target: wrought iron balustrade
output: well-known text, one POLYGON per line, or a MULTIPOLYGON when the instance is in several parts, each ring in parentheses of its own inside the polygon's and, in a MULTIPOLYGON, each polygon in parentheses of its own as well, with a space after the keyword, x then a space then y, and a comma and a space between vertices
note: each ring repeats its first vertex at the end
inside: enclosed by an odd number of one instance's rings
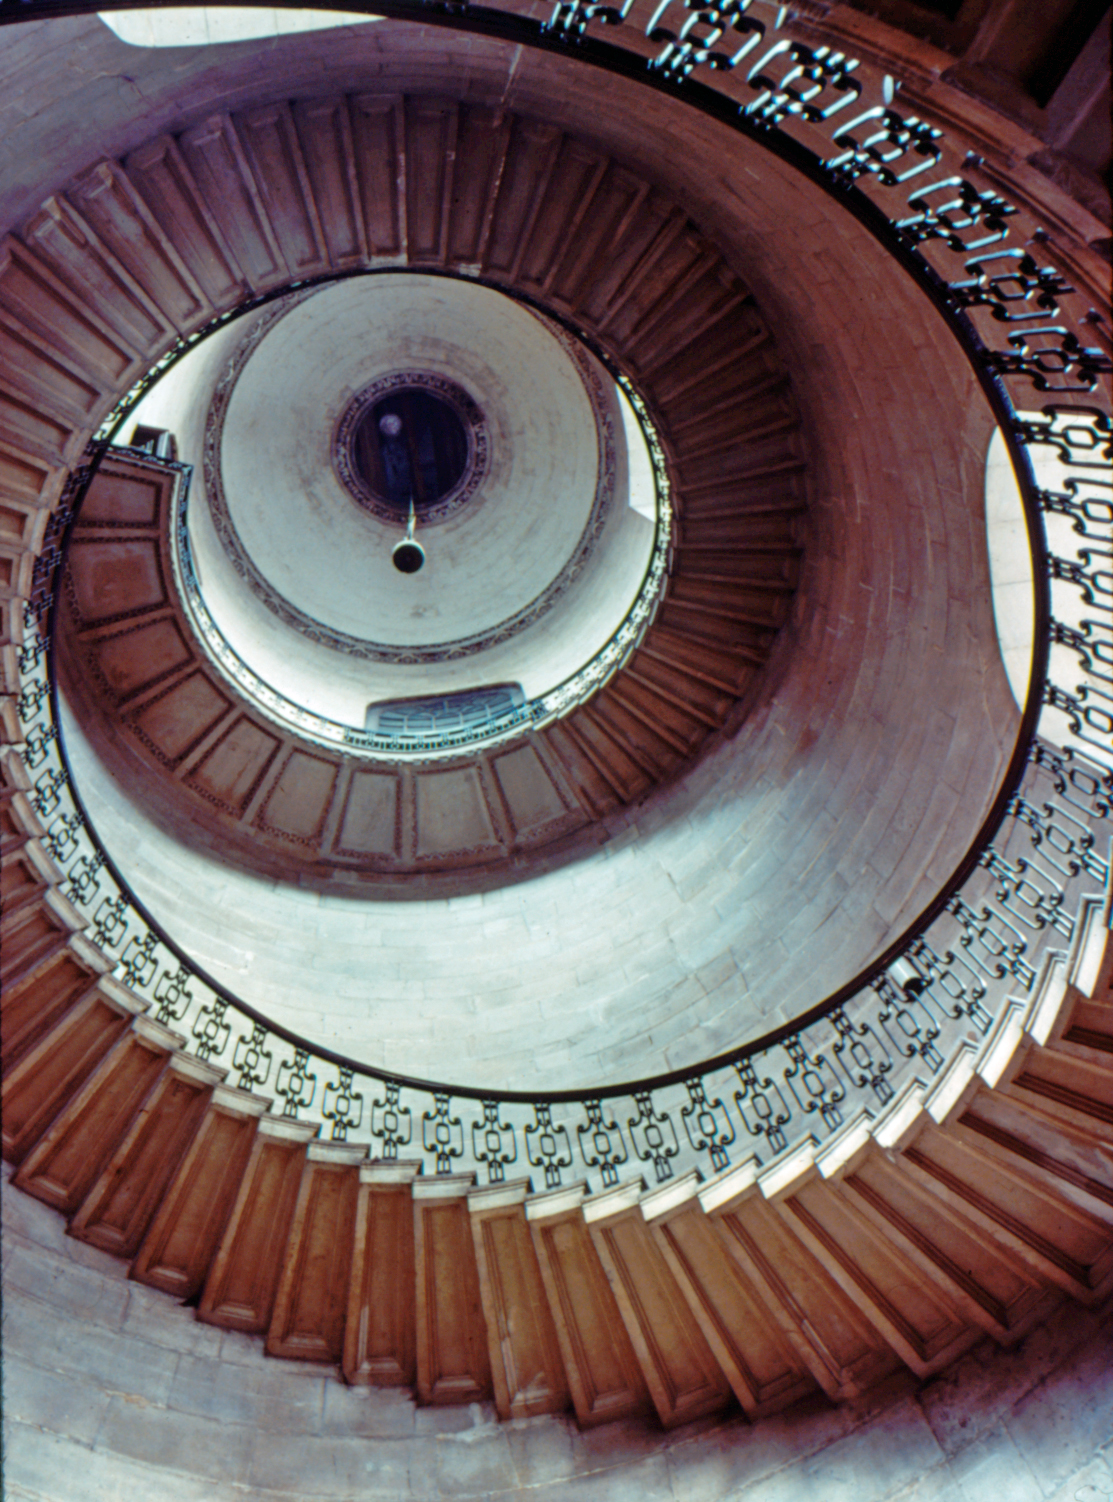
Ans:
MULTIPOLYGON (((936 917, 852 994, 829 999, 807 1021, 694 1069, 618 1087, 528 1097, 397 1078, 320 1048, 268 1022, 202 974, 147 914, 100 843, 73 783, 55 715, 50 627, 54 590, 65 563, 65 530, 92 466, 75 471, 36 569, 21 653, 22 760, 32 781, 30 798, 45 830, 43 843, 65 876, 62 889, 89 921, 88 936, 114 962, 114 973, 149 1003, 150 1015, 184 1035, 188 1051, 227 1068, 231 1084, 274 1097, 276 1110, 289 1117, 316 1119, 334 1140, 366 1140, 374 1157, 422 1156, 433 1173, 472 1168, 494 1183, 513 1170, 551 1188, 580 1176, 603 1188, 636 1171, 657 1183, 694 1164, 714 1173, 751 1154, 763 1162, 809 1137, 820 1143, 858 1111, 874 1117, 914 1080, 929 1086, 957 1049, 987 1037, 1005 999, 1032 994, 1047 954, 1070 945, 1080 896, 1107 884, 1113 773, 1078 750, 1034 738, 997 835, 978 851, 974 869, 936 917)), ((1108 681, 1100 654, 1080 659, 1092 671, 1070 698, 1108 681)), ((1047 712, 1060 708, 1062 690, 1045 692, 1047 712)), ((1089 574, 1074 585, 1085 594, 1095 588, 1089 574)))

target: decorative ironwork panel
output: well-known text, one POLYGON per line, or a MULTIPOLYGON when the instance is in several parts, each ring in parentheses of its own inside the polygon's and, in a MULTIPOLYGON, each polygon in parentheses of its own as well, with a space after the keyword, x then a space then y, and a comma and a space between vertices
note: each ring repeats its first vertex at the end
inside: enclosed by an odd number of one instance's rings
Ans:
MULTIPOLYGON (((239 1088, 250 1091, 257 1087, 265 1086, 269 1078, 273 1061, 273 1053, 265 1047, 268 1036, 267 1030, 263 1024, 256 1022, 249 1036, 241 1035, 238 1039, 233 1053, 232 1066, 237 1075, 236 1082, 239 1088)), ((221 1047, 221 1052, 226 1044, 227 1037, 221 1047)))
POLYGON ((277 1069, 275 1081, 275 1092, 283 1101, 283 1116, 297 1119, 302 1111, 308 1110, 312 1105, 316 1093, 317 1075, 310 1068, 310 1051, 306 1048, 294 1048, 292 1058, 282 1060, 277 1069))
POLYGON ((791 1107, 773 1076, 763 1072, 759 1076, 754 1058, 745 1058, 735 1065, 741 1084, 735 1095, 735 1101, 744 1125, 752 1137, 764 1139, 770 1154, 774 1155, 788 1147, 787 1129, 792 1121, 791 1107))
POLYGON ((385 1161, 394 1161, 398 1159, 399 1149, 408 1147, 413 1139, 413 1123, 411 1109, 400 1104, 400 1085, 395 1081, 384 1081, 384 1098, 373 1101, 370 1125, 371 1136, 381 1144, 381 1155, 385 1161))
POLYGON ((868 1021, 854 1022, 846 1015, 845 1009, 840 1007, 831 1012, 830 1020, 838 1035, 838 1041, 832 1045, 832 1054, 853 1085, 871 1090, 879 1105, 884 1106, 893 1098, 893 1090, 890 1081, 893 1065, 887 1050, 868 1021))
POLYGON ((338 1081, 326 1083, 322 1105, 322 1117, 331 1124, 331 1138, 335 1141, 347 1141, 349 1132, 358 1130, 362 1123, 364 1095, 353 1087, 354 1069, 342 1066, 338 1071, 338 1081))
POLYGON ((194 994, 190 987, 191 973, 185 966, 180 966, 173 974, 168 968, 160 976, 154 988, 154 998, 158 1005, 155 1015, 157 1022, 169 1025, 182 1019, 194 1000, 194 994))
POLYGON ((782 1045, 791 1062, 782 1073, 799 1108, 806 1118, 811 1117, 822 1122, 829 1133, 843 1122, 842 1107, 847 1094, 834 1074, 823 1052, 809 1048, 804 1033, 786 1039, 782 1045))
POLYGON ((454 1171, 454 1161, 463 1158, 465 1150, 463 1129, 460 1118, 450 1114, 451 1094, 436 1091, 433 1096, 433 1108, 425 1112, 422 1119, 424 1151, 435 1156, 437 1174, 446 1174, 454 1171))
POLYGON ((500 1121, 500 1103, 496 1100, 482 1101, 482 1118, 472 1123, 472 1155, 475 1162, 487 1166, 489 1183, 496 1183, 505 1181, 505 1169, 517 1161, 517 1142, 514 1127, 500 1121))
POLYGON ((546 1189, 561 1187, 563 1170, 571 1167, 573 1161, 567 1128, 561 1124, 554 1125, 552 1118, 552 1106, 547 1103, 535 1103, 534 1108, 534 1122, 525 1128, 526 1155, 531 1166, 542 1168, 546 1189))
MULTIPOLYGON (((229 1002, 223 998, 215 998, 210 1005, 201 1007, 192 1030, 192 1035, 196 1045, 196 1054, 206 1062, 223 1054, 229 1040, 231 1029, 226 1019, 229 1002)), ((251 1085, 241 1082, 241 1088, 249 1089, 251 1085)))
POLYGON ((665 1182, 673 1176, 672 1161, 680 1155, 680 1145, 669 1112, 658 1112, 652 1090, 636 1091, 633 1097, 637 1107, 637 1115, 629 1118, 627 1123, 637 1157, 642 1161, 653 1165, 658 1183, 665 1182))
POLYGON ((680 1110, 691 1148, 697 1153, 706 1151, 709 1155, 712 1172, 723 1171, 731 1165, 727 1150, 735 1141, 735 1130, 728 1109, 717 1095, 709 1099, 702 1079, 696 1078, 684 1082, 689 1096, 689 1103, 680 1110))
POLYGON ((588 1120, 577 1126, 577 1136, 582 1158, 588 1168, 599 1168, 602 1185, 609 1187, 619 1183, 619 1170, 628 1162, 629 1156, 625 1138, 621 1128, 607 1105, 597 1098, 584 1100, 583 1107, 588 1120))

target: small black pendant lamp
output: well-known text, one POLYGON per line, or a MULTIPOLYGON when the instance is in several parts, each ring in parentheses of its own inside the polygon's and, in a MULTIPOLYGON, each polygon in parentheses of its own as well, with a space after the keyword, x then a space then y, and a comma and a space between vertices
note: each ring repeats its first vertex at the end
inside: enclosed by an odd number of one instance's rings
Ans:
POLYGON ((392 551, 392 560, 395 568, 405 574, 414 574, 423 567, 425 560, 425 550, 414 538, 416 516, 413 499, 411 494, 409 516, 404 538, 395 545, 392 551))

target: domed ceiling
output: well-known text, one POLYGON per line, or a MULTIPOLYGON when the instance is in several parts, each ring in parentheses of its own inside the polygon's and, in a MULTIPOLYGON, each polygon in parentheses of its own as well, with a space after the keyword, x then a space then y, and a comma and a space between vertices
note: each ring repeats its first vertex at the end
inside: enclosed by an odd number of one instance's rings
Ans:
MULTIPOLYGON (((317 644, 360 661, 363 698, 372 689, 412 692, 416 675, 438 690, 508 677, 529 680, 530 697, 569 676, 592 651, 563 644, 550 612, 592 614, 599 647, 619 625, 639 591, 653 549, 656 502, 644 442, 631 422, 648 517, 634 509, 626 427, 614 381, 578 342, 498 292, 458 279, 393 274, 349 280, 264 315, 238 344, 220 378, 206 418, 204 481, 211 531, 199 517, 192 527, 193 553, 204 575, 218 575, 217 541, 230 563, 204 590, 230 641, 239 635, 227 599, 242 579, 282 624, 317 644), (391 557, 406 524, 411 498, 429 564, 413 579, 396 569, 391 557), (546 640, 530 651, 489 655, 545 620, 546 640), (435 475, 434 432, 422 415, 443 413, 445 482, 435 475), (371 480, 360 475, 355 444, 374 417, 372 442, 362 441, 371 480), (446 664, 482 655, 454 676, 446 664), (400 470, 390 499, 386 463, 400 470)), ((319 680, 302 698, 325 692, 339 665, 319 652, 313 659, 319 680)), ((277 636, 271 681, 290 672, 288 633, 277 636)))

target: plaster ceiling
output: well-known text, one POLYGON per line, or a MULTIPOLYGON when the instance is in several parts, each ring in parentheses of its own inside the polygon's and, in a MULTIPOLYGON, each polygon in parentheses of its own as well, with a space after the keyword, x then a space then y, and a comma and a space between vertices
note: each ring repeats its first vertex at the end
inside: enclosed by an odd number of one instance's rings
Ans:
MULTIPOLYGON (((600 474, 603 438, 589 389, 568 351, 538 318, 498 292, 455 279, 402 275, 350 280, 317 293, 275 323, 241 368, 224 415, 218 459, 231 518, 249 555, 272 586, 312 619, 365 640, 448 653, 459 638, 485 637, 524 612, 557 581, 582 542, 594 549, 589 523, 603 527, 615 502, 614 474, 600 474), (332 451, 337 426, 354 396, 375 380, 398 371, 427 372, 460 384, 484 413, 489 449, 487 472, 462 511, 434 529, 421 527, 428 563, 415 577, 402 576, 391 564, 389 551, 402 532, 354 505, 336 472, 332 451)), ((630 598, 644 570, 652 530, 631 513, 645 550, 624 579, 608 571, 606 595, 630 598)))
POLYGON ((183 459, 197 466, 188 522, 192 553, 207 608, 231 647, 262 680, 314 712, 361 728, 369 701, 449 691, 502 681, 520 682, 527 697, 549 690, 572 673, 616 631, 641 588, 654 540, 654 483, 643 435, 612 377, 577 339, 509 297, 462 279, 401 273, 344 280, 274 305, 198 349, 139 405, 130 421, 173 430, 183 459), (402 575, 391 564, 391 551, 404 531, 356 504, 337 471, 336 430, 353 399, 379 379, 401 371, 422 372, 457 383, 482 412, 486 460, 466 505, 433 527, 418 523, 428 562, 418 575, 402 575))

